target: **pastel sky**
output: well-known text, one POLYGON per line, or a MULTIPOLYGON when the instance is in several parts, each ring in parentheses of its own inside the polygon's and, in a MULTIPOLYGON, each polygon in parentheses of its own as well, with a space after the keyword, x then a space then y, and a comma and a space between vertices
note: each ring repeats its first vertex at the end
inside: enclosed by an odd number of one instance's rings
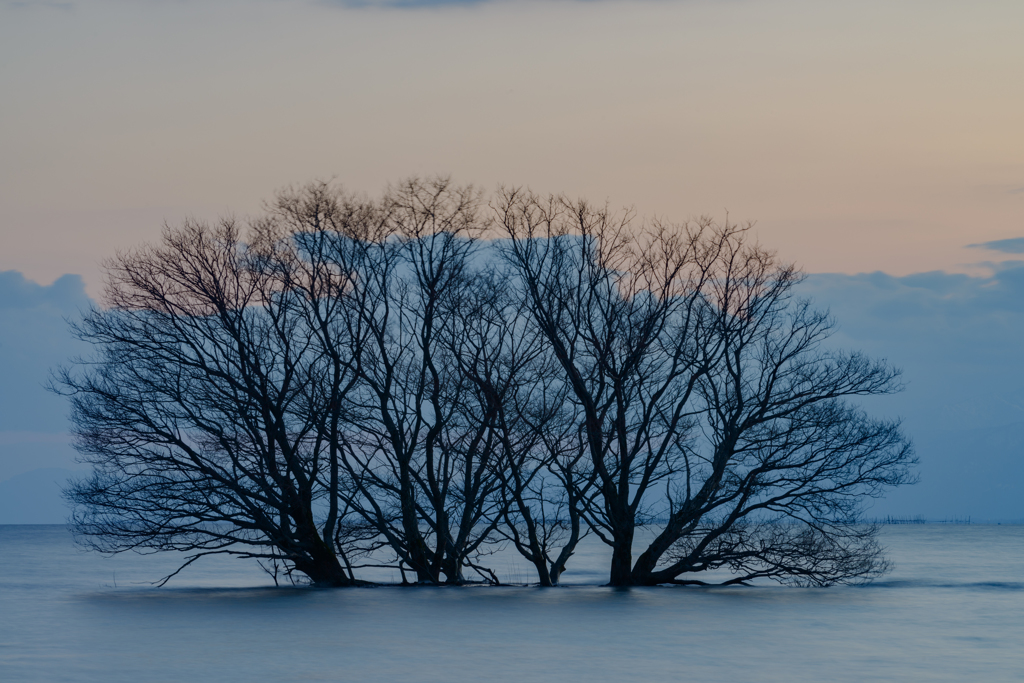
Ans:
POLYGON ((0 522, 61 521, 57 486, 74 465, 62 400, 43 391, 47 369, 82 350, 67 334, 64 321, 101 294, 99 262, 117 251, 157 237, 163 222, 257 213, 262 202, 286 185, 324 177, 372 194, 410 174, 444 173, 489 190, 503 182, 635 207, 639 213, 681 220, 702 214, 754 222, 760 240, 812 273, 803 291, 834 313, 842 328, 836 342, 889 359, 904 368, 908 391, 872 405, 875 413, 902 415, 921 455, 921 484, 893 495, 877 512, 1024 521, 1024 147, 1024 2, 917 0, 555 0, 551 1, 485 0, 102 0, 58 2, 0 0, 0 522))
POLYGON ((868 0, 447 1, 186 0, 0 1, 0 269, 16 269, 44 284, 67 272, 82 273, 92 294, 98 291, 97 262, 114 251, 156 236, 162 221, 177 222, 187 215, 252 214, 278 187, 315 178, 335 178, 352 188, 377 193, 386 182, 412 174, 442 172, 492 190, 498 183, 525 184, 542 191, 562 191, 677 219, 702 214, 756 221, 761 239, 813 272, 969 271, 986 256, 965 245, 1024 236, 1024 4, 1018 1, 868 0))

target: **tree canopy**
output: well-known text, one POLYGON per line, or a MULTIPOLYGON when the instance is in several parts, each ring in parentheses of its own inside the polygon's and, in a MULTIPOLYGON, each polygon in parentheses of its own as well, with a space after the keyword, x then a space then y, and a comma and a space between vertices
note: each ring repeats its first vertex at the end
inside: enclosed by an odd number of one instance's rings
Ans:
POLYGON ((444 178, 411 179, 390 187, 379 199, 356 196, 325 182, 284 190, 244 227, 234 220, 167 227, 160 242, 118 255, 107 263, 104 307, 90 310, 73 329, 96 353, 58 371, 54 387, 70 396, 77 447, 93 474, 70 485, 74 530, 85 543, 106 552, 180 550, 191 560, 223 552, 280 564, 319 585, 357 585, 363 567, 391 566, 422 583, 499 582, 487 559, 498 547, 513 547, 535 568, 540 585, 556 585, 582 538, 591 533, 611 547, 610 585, 701 584, 709 570, 728 569, 728 583, 768 578, 787 583, 824 585, 870 579, 887 569, 874 526, 861 519, 865 501, 912 479, 913 452, 897 421, 869 417, 860 398, 899 390, 899 372, 884 362, 829 346, 834 320, 794 294, 802 274, 750 239, 748 228, 705 218, 683 224, 642 219, 582 201, 506 187, 490 197, 444 178))

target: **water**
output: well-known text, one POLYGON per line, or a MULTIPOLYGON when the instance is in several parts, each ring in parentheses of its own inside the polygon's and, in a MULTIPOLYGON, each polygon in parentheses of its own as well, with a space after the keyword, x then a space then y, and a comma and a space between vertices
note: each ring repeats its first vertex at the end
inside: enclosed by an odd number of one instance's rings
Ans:
MULTIPOLYGON (((962 681, 1024 681, 1024 526, 887 526, 884 533, 896 571, 871 586, 810 589, 775 587, 609 589, 588 584, 557 588, 374 588, 343 590, 278 588, 251 562, 218 557, 192 566, 162 589, 146 584, 174 568, 168 556, 106 558, 76 549, 63 527, 0 526, 0 681, 516 681, 962 681)), ((570 578, 585 583, 605 574, 605 556, 593 545, 570 578)), ((508 559, 509 576, 526 570, 508 559)))

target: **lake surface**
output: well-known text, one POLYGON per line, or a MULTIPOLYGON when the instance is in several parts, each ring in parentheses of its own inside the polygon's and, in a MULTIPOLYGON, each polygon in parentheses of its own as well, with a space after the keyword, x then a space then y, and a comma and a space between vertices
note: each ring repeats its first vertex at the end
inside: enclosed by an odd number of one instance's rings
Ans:
MULTIPOLYGON (((593 585, 606 577, 606 555, 600 546, 588 546, 565 578, 575 585, 554 589, 523 587, 413 588, 387 587, 336 590, 278 587, 251 561, 215 557, 193 565, 161 589, 148 584, 174 569, 174 557, 127 555, 109 558, 76 549, 68 532, 60 526, 0 526, 0 681, 588 681, 1024 681, 1024 526, 905 525, 884 528, 884 541, 896 566, 891 574, 869 586, 810 589, 771 586, 716 588, 671 587, 618 590, 593 585)), ((508 555, 502 578, 529 578, 526 565, 508 555)))

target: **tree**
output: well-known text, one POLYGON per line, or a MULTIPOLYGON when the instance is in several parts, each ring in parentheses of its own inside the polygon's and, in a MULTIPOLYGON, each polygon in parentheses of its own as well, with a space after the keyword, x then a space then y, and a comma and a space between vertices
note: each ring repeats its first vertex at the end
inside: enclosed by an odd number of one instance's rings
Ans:
POLYGON ((354 585, 365 566, 392 567, 425 583, 499 582, 485 557, 508 543, 535 567, 540 585, 557 585, 581 539, 592 532, 611 547, 610 584, 702 583, 702 572, 728 568, 727 583, 761 578, 817 584, 863 580, 885 570, 874 527, 860 521, 863 500, 911 479, 912 450, 895 421, 873 420, 859 407, 859 398, 898 390, 898 372, 886 364, 827 347, 833 321, 793 295, 801 274, 749 240, 746 229, 705 219, 686 225, 647 221, 565 198, 507 189, 486 209, 478 190, 435 178, 400 182, 376 200, 349 195, 325 182, 283 191, 243 233, 233 220, 165 229, 162 243, 120 255, 108 263, 105 308, 91 310, 74 329, 97 353, 57 375, 58 390, 70 395, 78 448, 94 473, 69 487, 76 532, 104 552, 186 550, 185 565, 206 554, 226 553, 279 563, 321 585, 354 585), (641 528, 651 539, 634 559, 641 528))
POLYGON ((476 413, 488 416, 488 430, 498 456, 491 464, 499 483, 500 504, 496 508, 494 533, 511 542, 514 548, 535 567, 540 586, 555 586, 580 540, 586 535, 580 502, 574 498, 589 487, 579 482, 578 464, 583 456, 574 411, 544 339, 530 326, 526 301, 516 284, 514 274, 499 270, 500 258, 492 251, 486 254, 493 269, 475 276, 474 284, 461 294, 461 311, 446 335, 459 370, 474 389, 476 413))
MULTIPOLYGON (((441 178, 430 181, 411 180, 390 189, 371 228, 349 224, 318 257, 332 263, 339 272, 353 273, 351 289, 345 293, 348 328, 360 331, 344 339, 362 341, 346 350, 358 372, 357 390, 346 397, 343 468, 354 487, 349 501, 388 543, 402 565, 413 570, 419 582, 464 583, 464 570, 470 566, 488 580, 496 581, 493 572, 474 563, 501 517, 500 480, 495 473, 498 444, 493 435, 494 409, 487 396, 478 393, 463 371, 451 331, 467 326, 465 303, 481 285, 470 262, 476 251, 474 236, 480 230, 479 193, 470 187, 458 187, 441 178)), ((313 235, 322 229, 310 226, 313 235)))
POLYGON ((93 469, 91 477, 72 484, 66 494, 77 507, 72 521, 78 535, 100 551, 177 550, 191 553, 185 565, 206 554, 221 553, 284 561, 319 585, 350 585, 358 582, 342 562, 347 522, 339 511, 340 485, 328 427, 336 423, 341 396, 351 388, 354 372, 349 362, 333 362, 320 353, 312 323, 330 311, 311 312, 332 297, 309 298, 308 293, 338 288, 334 273, 308 268, 302 259, 280 259, 278 240, 256 231, 249 246, 240 242, 237 223, 228 219, 213 227, 190 221, 179 229, 165 229, 161 244, 120 255, 107 264, 106 308, 91 310, 74 329, 79 337, 97 348, 97 356, 57 374, 60 390, 70 395, 76 447, 93 469))
POLYGON ((692 225, 636 224, 631 214, 617 215, 585 203, 510 189, 501 196, 496 212, 507 239, 504 256, 520 277, 534 327, 546 340, 578 409, 594 494, 590 497, 575 482, 566 482, 585 507, 589 527, 612 549, 610 585, 701 582, 686 575, 724 567, 733 569, 736 582, 761 577, 821 584, 871 577, 884 569, 873 526, 857 523, 862 499, 909 480, 912 451, 895 422, 871 420, 846 399, 898 390, 897 371, 862 356, 822 350, 832 327, 829 317, 792 298, 800 274, 746 239, 745 229, 704 219, 692 225), (658 520, 663 526, 634 564, 632 554, 637 529, 658 520))

